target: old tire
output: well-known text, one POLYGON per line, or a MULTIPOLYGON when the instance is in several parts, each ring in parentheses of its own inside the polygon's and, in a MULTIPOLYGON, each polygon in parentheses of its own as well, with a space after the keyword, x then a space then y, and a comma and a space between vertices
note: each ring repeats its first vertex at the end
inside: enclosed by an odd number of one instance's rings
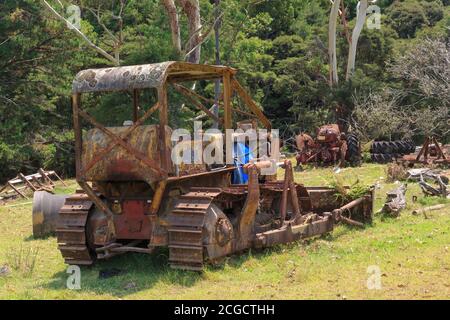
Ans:
POLYGON ((371 154, 388 154, 388 155, 392 154, 403 155, 415 152, 415 146, 413 142, 408 140, 398 140, 396 141, 376 141, 372 143, 371 150, 371 154))
POLYGON ((385 164, 390 162, 395 158, 393 154, 371 153, 371 158, 372 162, 383 164, 385 164))
POLYGON ((347 152, 346 157, 347 161, 353 166, 357 166, 360 165, 361 161, 361 151, 360 144, 359 140, 356 135, 352 134, 348 134, 346 138, 347 146, 347 152))

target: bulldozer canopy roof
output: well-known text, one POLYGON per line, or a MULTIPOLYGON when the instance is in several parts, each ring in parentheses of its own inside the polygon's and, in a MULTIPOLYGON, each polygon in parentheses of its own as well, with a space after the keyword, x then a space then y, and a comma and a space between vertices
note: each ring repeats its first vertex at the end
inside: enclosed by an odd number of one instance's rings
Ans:
POLYGON ((195 64, 184 62, 169 61, 161 63, 130 66, 126 66, 84 70, 78 73, 73 82, 72 89, 73 93, 80 93, 110 91, 118 91, 149 88, 156 88, 160 87, 167 81, 190 81, 220 78, 226 72, 230 72, 233 74, 237 71, 229 67, 195 64))

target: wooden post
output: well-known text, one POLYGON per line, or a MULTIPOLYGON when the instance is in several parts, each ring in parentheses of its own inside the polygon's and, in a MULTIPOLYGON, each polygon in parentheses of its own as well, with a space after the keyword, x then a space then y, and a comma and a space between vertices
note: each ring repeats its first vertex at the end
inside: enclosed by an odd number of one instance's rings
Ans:
POLYGON ((224 129, 232 129, 232 123, 231 102, 231 97, 232 93, 231 84, 231 80, 230 73, 226 71, 223 77, 223 86, 224 98, 223 96, 224 102, 224 129))
POLYGON ((79 116, 80 100, 80 94, 73 94, 72 98, 73 118, 74 125, 75 145, 75 156, 76 174, 76 178, 78 182, 85 181, 85 174, 81 175, 82 167, 81 159, 82 153, 82 136, 81 125, 79 116))

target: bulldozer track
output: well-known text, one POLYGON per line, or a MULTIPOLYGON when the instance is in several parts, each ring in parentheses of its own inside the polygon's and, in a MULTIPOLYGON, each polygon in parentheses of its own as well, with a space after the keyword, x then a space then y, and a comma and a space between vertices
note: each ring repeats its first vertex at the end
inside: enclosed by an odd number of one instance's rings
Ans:
POLYGON ((87 244, 86 228, 89 212, 93 205, 93 203, 86 194, 78 193, 68 198, 67 198, 59 213, 58 222, 56 231, 58 247, 66 263, 70 265, 90 265, 95 262, 87 244))
POLYGON ((202 271, 204 260, 203 237, 203 228, 207 211, 214 199, 221 193, 222 189, 212 188, 191 188, 189 192, 179 197, 169 217, 170 228, 169 229, 169 262, 171 267, 175 269, 202 271))

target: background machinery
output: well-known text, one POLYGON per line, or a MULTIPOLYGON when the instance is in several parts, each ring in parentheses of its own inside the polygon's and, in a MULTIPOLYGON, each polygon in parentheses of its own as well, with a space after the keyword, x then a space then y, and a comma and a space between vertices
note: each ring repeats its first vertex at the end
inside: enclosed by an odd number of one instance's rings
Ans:
POLYGON ((330 124, 320 127, 317 131, 316 139, 314 139, 309 135, 303 133, 297 136, 296 137, 297 156, 296 154, 297 165, 299 168, 302 164, 315 163, 323 165, 328 165, 339 164, 340 166, 344 166, 346 161, 352 165, 359 165, 361 161, 361 150, 358 138, 353 134, 343 134, 337 124, 330 124))

